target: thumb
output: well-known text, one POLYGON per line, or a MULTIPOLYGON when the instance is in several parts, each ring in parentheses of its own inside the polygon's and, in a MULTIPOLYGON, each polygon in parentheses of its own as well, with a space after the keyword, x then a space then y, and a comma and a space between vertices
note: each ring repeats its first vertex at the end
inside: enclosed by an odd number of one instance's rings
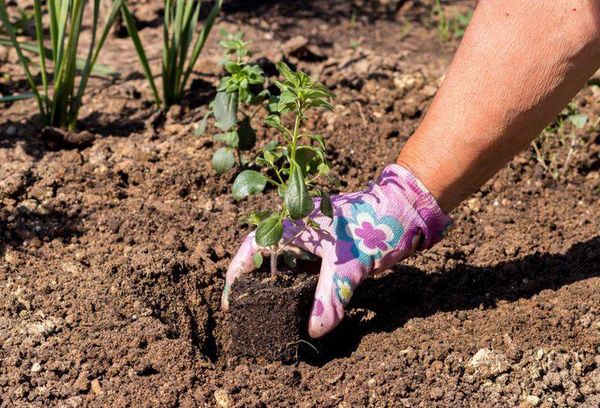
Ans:
POLYGON ((336 265, 336 260, 333 251, 323 258, 319 279, 316 291, 308 328, 309 335, 313 338, 319 338, 331 331, 340 323, 344 316, 344 309, 349 302, 353 294, 355 288, 359 285, 362 280, 362 267, 359 262, 343 265, 343 269, 336 265))
POLYGON ((242 274, 250 272, 256 268, 254 263, 253 256, 260 250, 255 241, 255 232, 252 232, 247 235, 235 256, 234 257, 231 262, 226 273, 225 285, 221 297, 221 305, 223 310, 228 310, 229 306, 229 289, 237 277, 242 274))

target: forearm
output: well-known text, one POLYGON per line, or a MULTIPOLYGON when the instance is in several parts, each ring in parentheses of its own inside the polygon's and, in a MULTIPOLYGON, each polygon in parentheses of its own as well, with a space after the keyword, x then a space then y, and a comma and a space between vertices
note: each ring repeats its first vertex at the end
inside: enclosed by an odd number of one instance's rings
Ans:
POLYGON ((398 156, 398 163, 409 168, 428 188, 447 213, 484 183, 519 151, 526 147, 571 99, 600 66, 600 4, 593 0, 554 0, 550 2, 515 0, 496 1, 481 0, 452 64, 424 120, 398 156))

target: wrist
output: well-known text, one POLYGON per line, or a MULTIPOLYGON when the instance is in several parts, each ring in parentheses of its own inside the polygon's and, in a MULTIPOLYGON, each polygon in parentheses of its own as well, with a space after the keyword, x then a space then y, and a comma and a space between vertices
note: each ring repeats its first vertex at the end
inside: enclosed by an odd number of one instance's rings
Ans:
POLYGON ((408 169, 396 163, 388 165, 383 171, 378 184, 381 189, 385 192, 386 196, 399 206, 409 209, 407 215, 414 210, 414 216, 407 217, 415 221, 422 239, 417 249, 425 249, 429 248, 442 239, 452 224, 452 220, 439 205, 435 198, 417 177, 408 169))
POLYGON ((462 199, 449 188, 447 183, 440 181, 440 174, 444 176, 443 179, 447 179, 450 175, 446 172, 438 171, 429 164, 427 160, 414 158, 408 154, 406 154, 403 149, 396 161, 397 164, 405 168, 417 178, 436 201, 438 205, 445 214, 449 213, 461 203, 462 199))

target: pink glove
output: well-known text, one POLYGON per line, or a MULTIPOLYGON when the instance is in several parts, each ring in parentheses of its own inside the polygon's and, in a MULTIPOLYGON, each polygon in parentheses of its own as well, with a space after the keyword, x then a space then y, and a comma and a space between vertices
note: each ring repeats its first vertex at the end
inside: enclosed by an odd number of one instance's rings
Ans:
MULTIPOLYGON (((321 226, 319 230, 308 228, 298 235, 305 225, 301 222, 285 222, 283 243, 297 235, 292 244, 322 258, 321 270, 309 324, 310 337, 318 338, 330 331, 342 320, 345 307, 350 300, 356 287, 370 274, 387 269, 404 259, 416 250, 428 249, 443 238, 452 221, 439 207, 429 192, 409 171, 397 164, 392 164, 385 168, 378 183, 369 183, 369 188, 362 192, 342 194, 332 197, 334 221, 318 211, 319 203, 315 205, 317 209, 309 217, 321 226)), ((252 257, 259 249, 252 233, 247 236, 228 268, 221 306, 227 311, 229 287, 240 274, 250 272, 255 268, 252 257)))

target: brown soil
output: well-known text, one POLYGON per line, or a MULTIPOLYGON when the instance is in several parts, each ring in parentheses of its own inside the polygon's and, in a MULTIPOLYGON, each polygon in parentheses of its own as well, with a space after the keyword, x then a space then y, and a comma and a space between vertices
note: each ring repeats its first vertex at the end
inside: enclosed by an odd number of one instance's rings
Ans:
POLYGON ((236 357, 263 358, 267 360, 279 360, 285 362, 293 362, 309 357, 317 351, 307 333, 309 317, 317 281, 317 275, 290 271, 280 271, 275 277, 271 277, 269 268, 264 268, 259 272, 243 276, 236 280, 230 290, 230 308, 223 325, 229 326, 228 337, 223 347, 224 353, 231 362, 236 357))
MULTIPOLYGON (((590 126, 580 134, 586 145, 576 151, 563 177, 555 182, 526 151, 520 155, 452 214, 457 225, 446 241, 379 276, 368 280, 357 290, 344 323, 322 343, 318 357, 289 364, 248 360, 230 363, 223 347, 226 319, 219 306, 225 269, 248 229, 239 222, 251 209, 268 208, 274 195, 237 203, 227 192, 234 173, 218 178, 210 168, 214 129, 198 139, 192 135, 218 80, 220 51, 214 34, 195 73, 193 87, 183 104, 162 115, 154 110, 129 39, 112 37, 100 59, 123 72, 113 83, 94 79, 82 110, 81 135, 45 133, 36 122, 35 105, 26 101, 1 108, 0 129, 0 406, 408 406, 599 406, 600 400, 600 137, 590 126)), ((336 111, 312 116, 309 124, 327 137, 335 174, 341 178, 343 192, 363 188, 398 152, 426 110, 458 42, 440 42, 430 22, 431 2, 315 1, 249 2, 230 1, 217 28, 244 29, 267 73, 281 57, 320 78, 337 92, 336 111)), ((153 55, 160 56, 160 2, 147 0, 135 6, 145 44, 157 44, 153 55)), ((0 50, 1 92, 26 89, 12 51, 0 50)), ((574 102, 594 123, 600 114, 598 87, 586 87, 574 102)), ((257 118, 259 145, 268 139, 257 118)), ((456 10, 468 9, 470 2, 455 2, 456 10)))

